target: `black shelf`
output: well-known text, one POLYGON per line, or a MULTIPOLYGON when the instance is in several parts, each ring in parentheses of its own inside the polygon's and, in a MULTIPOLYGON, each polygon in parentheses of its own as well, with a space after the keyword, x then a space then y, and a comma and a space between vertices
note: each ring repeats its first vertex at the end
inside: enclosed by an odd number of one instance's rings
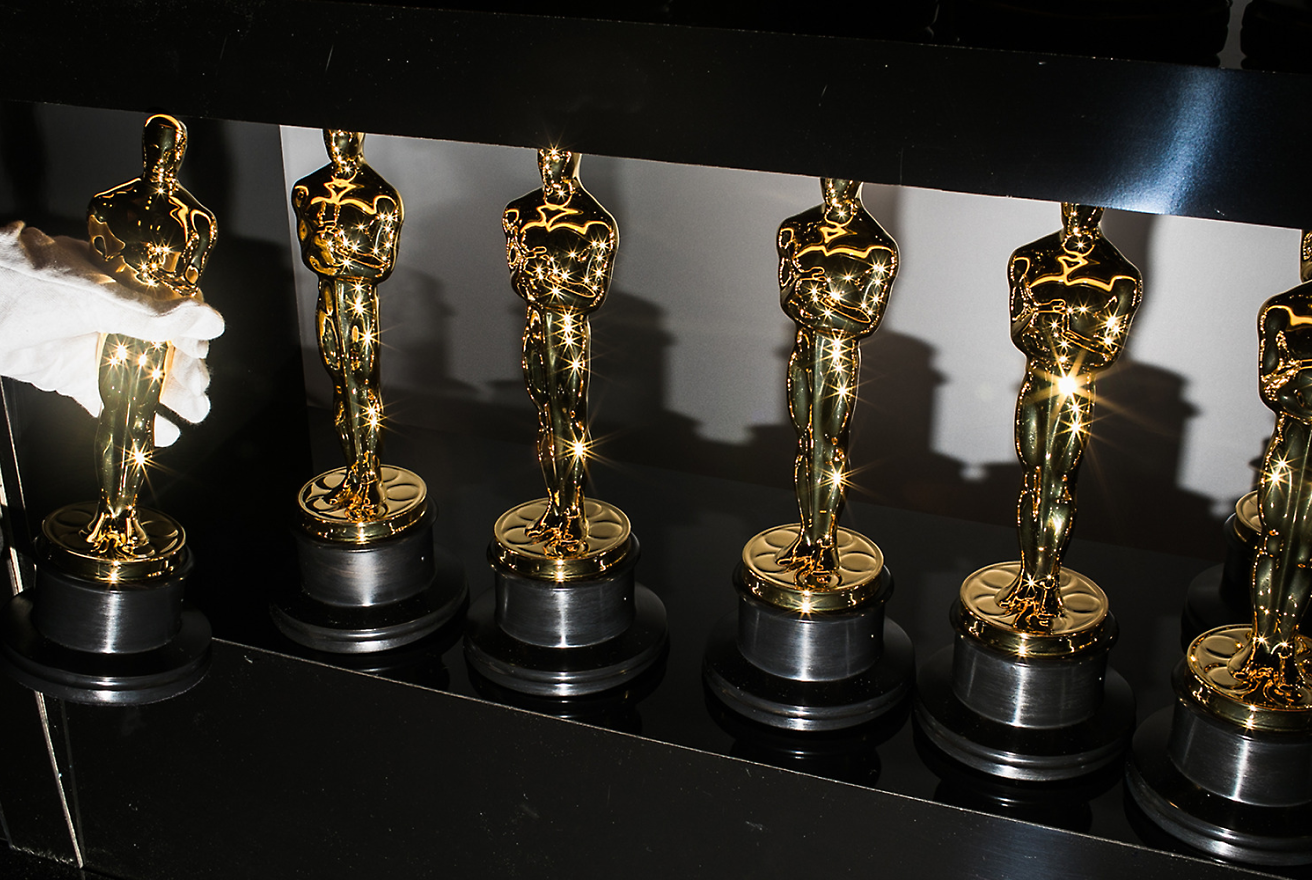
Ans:
POLYGON ((287 0, 141 2, 127 5, 109 0, 56 0, 0 10, 0 47, 11 71, 0 93, 12 99, 318 127, 519 146, 557 142, 586 153, 863 180, 972 193, 1095 204, 1128 210, 1295 227, 1312 226, 1312 180, 1304 171, 1306 144, 1312 141, 1312 77, 1159 63, 668 25, 287 0))

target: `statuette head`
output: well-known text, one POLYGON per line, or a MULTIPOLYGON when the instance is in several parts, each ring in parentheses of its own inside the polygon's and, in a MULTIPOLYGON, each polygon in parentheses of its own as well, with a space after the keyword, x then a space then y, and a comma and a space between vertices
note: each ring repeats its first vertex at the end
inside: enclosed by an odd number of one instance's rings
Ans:
POLYGON ((1062 206, 1063 229, 1061 235, 1063 248, 1078 252, 1084 252, 1093 246, 1094 241, 1100 234, 1099 225, 1104 209, 1100 207, 1064 202, 1062 206))
POLYGON ((849 207, 857 201, 862 182, 850 180, 831 178, 821 178, 821 185, 825 208, 828 212, 836 208, 842 208, 849 207))
POLYGON ((549 201, 559 202, 567 200, 572 194, 574 183, 580 166, 581 154, 559 148, 554 147, 539 150, 539 167, 543 183, 544 193, 549 201))
POLYGON ((363 145, 365 134, 361 132, 329 129, 324 129, 324 138, 326 149, 333 165, 339 174, 352 175, 363 162, 363 145))
POLYGON ((152 180, 175 179, 185 155, 187 140, 187 131, 185 125, 175 118, 166 114, 156 114, 146 121, 143 133, 143 158, 144 176, 152 180))

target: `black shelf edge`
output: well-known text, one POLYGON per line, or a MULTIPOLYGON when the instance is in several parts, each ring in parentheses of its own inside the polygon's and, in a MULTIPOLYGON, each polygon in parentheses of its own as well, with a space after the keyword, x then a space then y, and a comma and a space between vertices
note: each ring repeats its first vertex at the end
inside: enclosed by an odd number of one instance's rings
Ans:
MULTIPOLYGON (((555 876, 728 876, 748 865, 768 865, 770 877, 823 870, 832 876, 882 869, 894 876, 1016 877, 1034 872, 1036 853, 1061 852, 1062 872, 1075 880, 1123 874, 1196 880, 1256 875, 1235 868, 969 811, 635 737, 215 640, 212 672, 197 688, 173 700, 136 708, 67 706, 72 739, 79 754, 78 788, 88 870, 119 877, 346 876, 369 874, 416 877, 513 872, 516 865, 555 876)), ((16 684, 0 679, 0 705, 14 709, 31 700, 16 684)))
POLYGON ((1156 63, 677 26, 290 0, 180 0, 123 4, 120 0, 54 0, 0 9, 0 47, 10 72, 0 94, 9 99, 212 117, 518 146, 558 143, 587 153, 862 180, 972 193, 1088 203, 1129 210, 1295 227, 1312 226, 1312 178, 1302 170, 1312 133, 1312 77, 1156 63))

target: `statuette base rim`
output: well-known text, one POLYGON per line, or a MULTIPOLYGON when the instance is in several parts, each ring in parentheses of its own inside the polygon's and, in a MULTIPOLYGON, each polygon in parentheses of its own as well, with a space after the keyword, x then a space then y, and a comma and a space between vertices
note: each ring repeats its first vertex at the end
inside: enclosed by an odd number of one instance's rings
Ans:
MULTIPOLYGON (((1232 624, 1214 628, 1202 633, 1193 639, 1187 649, 1184 666, 1177 669, 1175 682, 1178 692, 1209 715, 1248 731, 1283 732, 1312 732, 1312 684, 1305 684, 1305 704, 1298 706, 1280 706, 1248 700, 1219 686, 1204 675, 1200 655, 1201 645, 1206 641, 1214 643, 1219 639, 1235 641, 1236 653, 1242 646, 1245 635, 1251 637, 1251 627, 1243 624, 1232 624)), ((1312 654, 1312 639, 1299 635, 1299 654, 1306 656, 1312 654)))
POLYGON ((904 629, 889 617, 882 618, 883 648, 878 660, 866 670, 839 680, 800 681, 773 674, 748 661, 737 645, 738 611, 721 617, 712 631, 703 659, 703 679, 711 694, 723 705, 740 716, 769 727, 798 732, 844 731, 875 721, 902 706, 911 691, 914 668, 914 647, 904 629))
POLYGON ((980 715, 960 700, 953 688, 953 645, 933 654, 917 673, 917 695, 913 718, 917 727, 936 748, 958 762, 988 775, 1025 782, 1056 782, 1085 778, 1118 760, 1130 742, 1135 714, 1135 699, 1128 683, 1114 669, 1106 669, 1103 700, 1092 716, 1066 727, 1044 728, 1014 726, 980 715))
POLYGON ((0 612, 0 666, 21 685, 50 697, 83 704, 129 706, 159 702, 180 695, 199 683, 209 670, 211 626, 202 612, 184 603, 180 615, 180 629, 168 643, 147 651, 124 653, 80 651, 57 643, 42 635, 31 622, 33 603, 26 592, 12 597, 0 612))
POLYGON ((177 572, 187 556, 186 534, 180 523, 169 515, 151 508, 137 507, 137 516, 150 539, 151 555, 133 559, 110 559, 96 553, 80 536, 71 523, 90 523, 96 515, 97 505, 94 501, 71 503, 55 510, 42 520, 39 554, 65 573, 93 580, 110 588, 130 589, 139 584, 165 578, 177 572))
POLYGON ((301 528, 318 539, 348 544, 364 544, 399 535, 412 528, 423 519, 428 509, 426 484, 418 474, 406 468, 384 464, 380 466, 385 493, 400 485, 412 487, 416 494, 411 498, 393 502, 389 499, 389 505, 395 503, 395 507, 379 518, 363 521, 356 521, 334 516, 327 516, 313 509, 310 499, 326 494, 327 484, 340 485, 348 469, 342 466, 323 472, 305 483, 296 495, 301 528))
POLYGON ((622 632, 600 643, 571 647, 551 647, 524 642, 505 632, 498 624, 496 590, 486 591, 470 608, 464 645, 465 659, 471 669, 493 684, 514 692, 536 697, 570 698, 599 694, 630 683, 657 667, 666 653, 668 642, 667 617, 663 603, 651 590, 639 584, 633 584, 634 618, 622 632))
POLYGON ((1126 790, 1143 815, 1162 832, 1210 856, 1256 865, 1289 866, 1312 863, 1312 833, 1284 835, 1270 833, 1277 827, 1312 829, 1312 803, 1295 806, 1263 806, 1230 800, 1203 789, 1183 774, 1168 757, 1168 744, 1172 734, 1173 710, 1170 706, 1151 715, 1136 732, 1126 771, 1126 790))
MULTIPOLYGON (((274 623, 283 635, 306 648, 332 654, 361 654, 381 652, 405 646, 426 637, 459 616, 468 603, 468 588, 462 567, 452 554, 429 541, 427 545, 435 569, 425 586, 402 598, 371 604, 347 605, 328 602, 311 595, 301 583, 276 597, 269 607, 274 623)), ((342 551, 368 552, 371 546, 353 547, 343 544, 342 551)))
POLYGON ((762 567, 761 558, 773 558, 773 553, 796 537, 802 527, 797 522, 764 529, 744 544, 739 572, 735 580, 740 589, 773 606, 789 611, 812 612, 845 611, 882 599, 887 580, 880 578, 884 565, 883 554, 877 544, 862 534, 844 527, 838 527, 837 543, 846 553, 840 553, 838 570, 833 576, 839 581, 835 586, 823 588, 805 587, 796 582, 797 575, 790 570, 762 567), (870 565, 857 569, 844 564, 847 559, 862 557, 873 561, 870 565))
POLYGON ((982 609, 980 603, 981 597, 988 597, 1009 583, 1020 570, 1020 562, 1008 561, 982 567, 965 578, 952 613, 955 627, 992 648, 1019 658, 1069 656, 1108 649, 1114 642, 1118 633, 1106 594, 1089 578, 1065 566, 1059 572, 1059 589, 1064 601, 1069 597, 1089 595, 1098 606, 1095 612, 1079 615, 1074 626, 1058 632, 1036 633, 1021 630, 982 609))
POLYGON ((558 583, 567 583, 602 577, 625 562, 632 550, 631 525, 623 511, 615 505, 597 499, 585 498, 583 508, 589 524, 589 549, 580 555, 568 557, 555 556, 545 552, 544 545, 523 535, 523 522, 535 522, 548 505, 548 498, 539 498, 515 506, 503 513, 494 524, 493 539, 488 550, 488 561, 494 565, 500 565, 519 575, 533 579, 558 583), (593 524, 605 522, 616 534, 603 538, 593 538, 593 524))

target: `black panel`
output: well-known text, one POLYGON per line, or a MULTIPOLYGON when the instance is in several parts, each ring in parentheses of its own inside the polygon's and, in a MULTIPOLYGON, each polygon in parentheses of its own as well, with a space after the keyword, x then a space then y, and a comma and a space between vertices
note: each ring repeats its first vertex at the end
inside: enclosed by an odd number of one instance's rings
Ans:
POLYGON ((0 49, 12 74, 0 88, 10 98, 226 118, 526 146, 555 141, 587 153, 859 179, 959 191, 1091 203, 1117 208, 1298 227, 1312 225, 1312 178, 1302 172, 1312 124, 1305 107, 1312 85, 1309 77, 1140 62, 628 22, 611 22, 335 3, 189 0, 125 5, 115 0, 59 0, 0 12, 0 49), (101 27, 68 28, 71 20, 106 23, 101 27))

